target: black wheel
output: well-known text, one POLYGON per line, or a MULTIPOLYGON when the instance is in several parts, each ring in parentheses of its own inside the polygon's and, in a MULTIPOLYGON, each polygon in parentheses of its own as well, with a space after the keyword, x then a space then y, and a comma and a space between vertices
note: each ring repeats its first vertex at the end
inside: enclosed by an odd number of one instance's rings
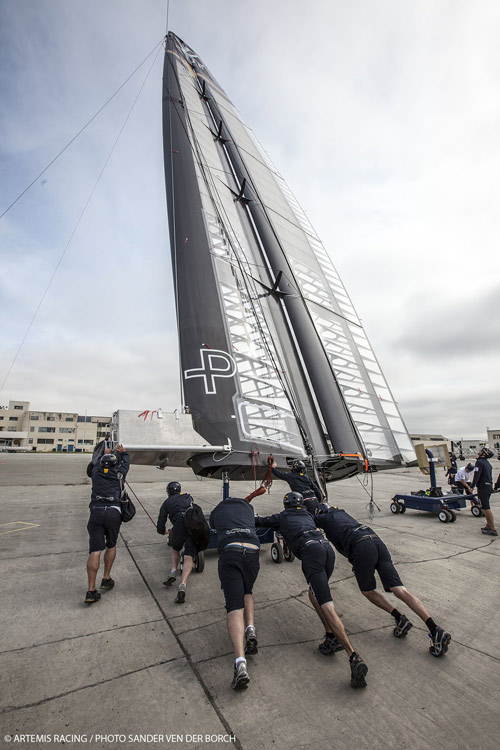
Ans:
POLYGON ((283 551, 279 543, 274 542, 271 546, 271 557, 273 561, 278 564, 282 562, 284 558, 283 551))
POLYGON ((391 512, 395 514, 400 512, 399 505, 397 502, 393 501, 392 503, 391 501, 390 508, 391 512))
POLYGON ((195 568, 196 572, 201 573, 202 573, 205 567, 205 562, 204 553, 203 551, 199 551, 196 557, 196 561, 195 568))
POLYGON ((438 518, 441 522, 446 523, 450 520, 448 515, 448 511, 444 510, 440 510, 438 514, 438 518))
POLYGON ((481 517, 483 514, 481 507, 475 504, 473 504, 471 508, 471 513, 476 517, 481 517))
POLYGON ((284 550, 283 556, 284 554, 284 559, 288 562, 292 562, 295 558, 295 556, 288 547, 285 552, 284 550))
POLYGON ((406 511, 406 506, 402 503, 400 502, 398 503, 399 507, 399 512, 401 513, 405 513, 406 511))
POLYGON ((453 510, 449 510, 448 512, 450 515, 450 522, 454 523, 457 519, 457 515, 453 510))

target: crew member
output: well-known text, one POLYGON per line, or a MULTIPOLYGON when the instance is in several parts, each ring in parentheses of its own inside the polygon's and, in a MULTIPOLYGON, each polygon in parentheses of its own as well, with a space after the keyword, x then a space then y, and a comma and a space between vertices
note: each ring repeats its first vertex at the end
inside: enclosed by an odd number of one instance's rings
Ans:
POLYGON ((304 500, 301 494, 296 492, 288 492, 283 499, 284 510, 279 513, 264 517, 257 516, 255 520, 257 527, 268 526, 279 530, 289 548, 297 558, 301 560, 303 573, 309 586, 309 598, 326 631, 336 637, 349 657, 351 673, 351 684, 353 688, 366 687, 367 665, 354 650, 341 621, 334 607, 328 582, 334 568, 335 554, 331 546, 324 538, 322 533, 317 529, 312 516, 304 505, 304 500))
POLYGON ((376 590, 375 570, 377 571, 385 590, 391 592, 399 599, 409 606, 423 621, 427 625, 432 643, 429 650, 432 655, 438 657, 443 655, 447 651, 451 636, 436 624, 420 600, 404 587, 386 546, 370 527, 360 523, 343 510, 332 506, 328 511, 314 515, 315 524, 324 530, 327 537, 339 553, 348 558, 352 566, 359 587, 364 596, 372 603, 391 614, 395 618, 394 637, 405 637, 413 625, 407 617, 394 608, 388 600, 376 590))
POLYGON ((276 468, 277 464, 273 461, 272 468, 273 475, 289 484, 290 490, 301 494, 304 499, 310 497, 316 497, 319 502, 323 501, 323 494, 316 483, 310 478, 306 472, 306 466, 302 460, 294 460, 291 472, 282 472, 276 468))
MULTIPOLYGON (((454 480, 457 494, 464 494, 464 490, 467 495, 473 495, 471 483, 474 471, 474 464, 469 462, 467 465, 457 469, 454 480)), ((475 504, 475 500, 471 498, 471 506, 475 504)))
POLYGON ((168 496, 160 508, 157 523, 157 532, 162 535, 167 534, 166 527, 167 517, 173 525, 170 538, 171 552, 171 569, 167 579, 163 582, 165 586, 169 587, 176 582, 181 550, 184 546, 184 556, 181 579, 174 603, 185 603, 187 581, 192 571, 195 559, 198 553, 198 549, 194 540, 188 532, 184 520, 184 514, 193 502, 191 494, 181 492, 181 486, 179 482, 173 481, 166 486, 168 496))
POLYGON ((254 610, 253 587, 260 568, 259 556, 260 542, 256 531, 254 512, 247 499, 228 497, 216 506, 210 516, 210 527, 216 530, 219 554, 218 573, 225 599, 225 606, 227 614, 227 628, 233 647, 235 660, 233 679, 230 687, 236 690, 246 689, 250 680, 245 655, 257 654, 258 647, 254 621, 254 610))
POLYGON ((90 506, 90 516, 87 527, 89 535, 89 555, 87 563, 88 589, 85 599, 85 603, 90 604, 100 601, 101 595, 96 589, 96 579, 100 564, 100 554, 104 549, 104 576, 101 582, 100 589, 111 590, 115 585, 111 575, 111 569, 116 556, 116 544, 121 522, 121 506, 120 501, 123 482, 130 466, 130 458, 123 445, 119 444, 117 448, 118 458, 110 449, 106 449, 99 461, 91 468, 92 488, 90 506), (122 484, 118 475, 122 476, 122 484))
POLYGON ((490 497, 493 490, 492 471, 492 467, 488 459, 493 457, 494 453, 488 447, 484 447, 479 451, 475 466, 472 484, 472 488, 477 487, 477 495, 486 520, 486 526, 481 529, 483 534, 494 536, 498 536, 498 532, 495 528, 495 524, 493 514, 490 508, 490 497))

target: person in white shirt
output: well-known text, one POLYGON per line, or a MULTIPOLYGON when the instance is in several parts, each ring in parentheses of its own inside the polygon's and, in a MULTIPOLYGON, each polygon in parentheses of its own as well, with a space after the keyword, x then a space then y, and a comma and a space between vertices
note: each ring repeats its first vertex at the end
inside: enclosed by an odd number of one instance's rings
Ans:
MULTIPOLYGON (((458 494, 464 494, 464 490, 467 495, 472 495, 473 490, 471 484, 474 472, 474 466, 472 463, 468 463, 467 465, 458 469, 455 475, 455 486, 456 484, 458 494)), ((471 506, 476 502, 478 502, 471 498, 471 506)))

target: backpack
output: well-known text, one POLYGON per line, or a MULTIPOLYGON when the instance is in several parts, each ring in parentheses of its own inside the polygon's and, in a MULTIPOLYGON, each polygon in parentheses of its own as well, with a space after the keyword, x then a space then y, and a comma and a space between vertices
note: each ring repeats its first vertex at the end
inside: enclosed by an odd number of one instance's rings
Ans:
POLYGON ((184 514, 184 522, 188 533, 193 539, 199 551, 202 551, 206 549, 209 543, 210 537, 210 528, 205 518, 202 508, 193 501, 184 514))

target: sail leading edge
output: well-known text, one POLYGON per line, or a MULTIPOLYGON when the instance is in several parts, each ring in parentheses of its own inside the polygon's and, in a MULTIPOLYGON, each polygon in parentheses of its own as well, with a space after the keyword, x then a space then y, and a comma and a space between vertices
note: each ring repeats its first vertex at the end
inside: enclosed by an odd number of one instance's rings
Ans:
POLYGON ((231 442, 232 453, 222 456, 204 453, 191 458, 192 469, 200 475, 249 477, 251 467, 272 453, 279 466, 286 467, 291 458, 303 458, 329 482, 363 470, 394 467, 416 460, 412 444, 400 414, 359 319, 332 262, 296 199, 246 124, 196 53, 170 31, 166 39, 163 85, 163 121, 166 188, 179 339, 184 407, 191 412, 194 429, 214 446, 231 442))

